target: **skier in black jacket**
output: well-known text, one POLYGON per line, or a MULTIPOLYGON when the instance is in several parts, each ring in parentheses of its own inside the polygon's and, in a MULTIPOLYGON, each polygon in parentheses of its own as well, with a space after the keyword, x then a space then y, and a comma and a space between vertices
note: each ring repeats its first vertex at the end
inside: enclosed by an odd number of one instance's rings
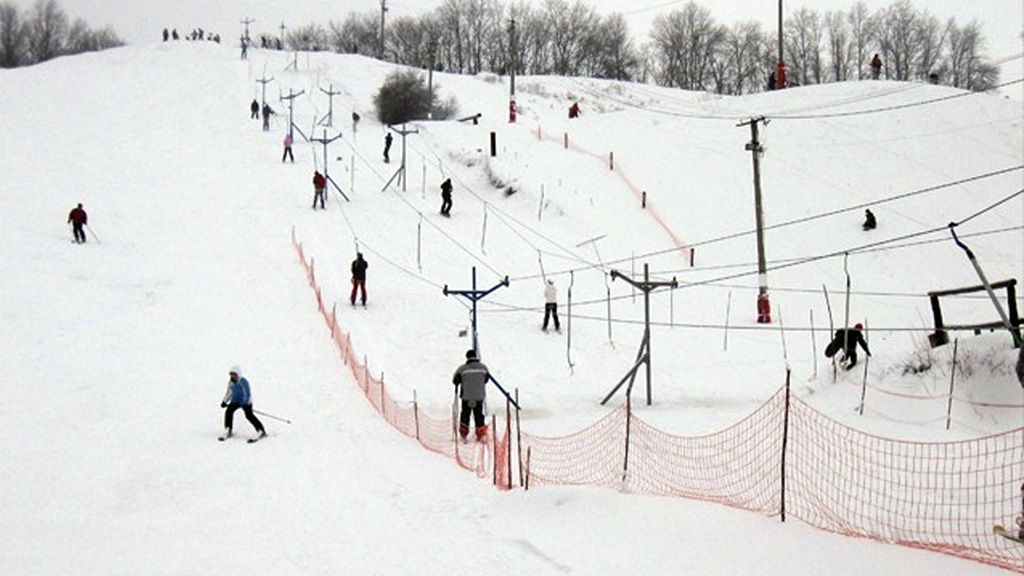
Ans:
POLYGON ((357 253, 356 259, 351 263, 352 285, 352 290, 350 296, 350 302, 354 307, 357 294, 357 290, 361 290, 361 302, 364 307, 366 306, 366 271, 368 267, 368 263, 364 259, 362 253, 357 253))
POLYGON ((851 369, 857 364, 857 358, 856 349, 859 343, 869 357, 872 355, 862 334, 863 324, 857 323, 853 329, 841 329, 836 331, 835 336, 825 350, 825 356, 831 358, 845 347, 844 353, 844 357, 847 362, 846 367, 846 371, 851 369))

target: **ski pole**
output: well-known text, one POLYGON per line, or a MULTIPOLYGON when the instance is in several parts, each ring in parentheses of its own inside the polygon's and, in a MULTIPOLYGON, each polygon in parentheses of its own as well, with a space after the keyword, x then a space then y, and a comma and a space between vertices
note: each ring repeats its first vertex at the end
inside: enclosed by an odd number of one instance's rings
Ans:
POLYGON ((290 420, 260 411, 254 409, 253 412, 257 414, 265 416, 275 420, 282 421, 288 424, 292 424, 290 420))
POLYGON ((101 243, 100 240, 93 231, 88 225, 89 224, 85 224, 84 226, 90 233, 98 244, 101 243))

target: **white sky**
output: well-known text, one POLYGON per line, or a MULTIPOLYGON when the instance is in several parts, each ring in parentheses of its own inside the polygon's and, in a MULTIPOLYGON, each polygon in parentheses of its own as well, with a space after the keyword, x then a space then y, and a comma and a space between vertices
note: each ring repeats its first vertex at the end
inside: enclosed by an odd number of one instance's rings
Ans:
MULTIPOLYGON (((163 27, 176 27, 181 31, 199 27, 234 38, 241 30, 239 20, 246 16, 256 19, 255 30, 266 30, 284 24, 304 24, 317 20, 340 20, 350 11, 360 12, 379 9, 379 0, 352 0, 342 3, 335 0, 179 0, 172 2, 161 0, 58 0, 69 14, 82 17, 95 27, 111 24, 126 40, 135 43, 157 40, 163 27)), ((1023 52, 1021 35, 1024 25, 1024 3, 1017 0, 919 0, 913 3, 920 8, 925 7, 942 20, 952 16, 962 23, 975 19, 982 23, 989 42, 989 55, 996 59, 1023 52)), ((726 23, 755 18, 769 28, 775 28, 778 3, 774 0, 705 0, 702 4, 710 8, 718 21, 726 23)), ((616 11, 629 14, 627 19, 636 36, 644 34, 657 14, 680 8, 685 1, 647 0, 628 2, 609 0, 592 0, 588 3, 605 13, 616 11)), ((439 5, 441 0, 388 1, 391 15, 421 13, 439 5)), ((821 12, 847 9, 854 0, 816 0, 812 2, 784 2, 784 14, 807 5, 821 12)), ((891 5, 894 0, 864 0, 871 9, 891 5)), ((28 9, 36 0, 13 0, 14 5, 28 9)))

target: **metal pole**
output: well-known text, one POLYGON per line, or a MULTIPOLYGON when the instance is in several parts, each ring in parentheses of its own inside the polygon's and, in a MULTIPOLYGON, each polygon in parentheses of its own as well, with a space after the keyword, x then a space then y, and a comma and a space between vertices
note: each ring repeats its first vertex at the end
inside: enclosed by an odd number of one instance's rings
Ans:
MULTIPOLYGON (((646 402, 649 407, 652 403, 651 392, 651 356, 650 321, 650 289, 646 289, 644 293, 645 329, 645 333, 644 337, 647 351, 645 364, 646 366, 646 402)), ((649 286, 649 266, 645 261, 644 266, 644 284, 649 286)))
MULTIPOLYGON (((863 415, 865 405, 866 385, 870 356, 866 356, 865 358, 863 379, 862 384, 862 389, 861 400, 859 410, 860 415, 863 415)), ((865 343, 868 342, 867 320, 865 320, 865 343)))
MULTIPOLYGON (((756 236, 758 263, 759 297, 759 302, 768 300, 767 274, 764 241, 764 225, 760 169, 760 157, 763 151, 758 139, 758 125, 764 118, 750 120, 752 140, 750 144, 753 160, 755 200, 756 236)), ((771 323, 770 315, 763 314, 759 305, 758 323, 771 323)))
POLYGON ((813 375, 813 379, 817 379, 817 367, 816 344, 814 321, 813 309, 810 309, 810 326, 811 328, 810 333, 812 344, 813 375))
POLYGON ((954 339, 953 357, 951 371, 948 402, 947 405, 947 411, 946 430, 950 430, 951 420, 951 410, 953 402, 954 383, 957 364, 958 338, 954 339))
POLYGON ((788 424, 790 404, 790 371, 787 367, 786 375, 784 415, 781 463, 781 479, 780 502, 780 511, 781 521, 785 523, 786 517, 786 458, 788 439, 788 424))

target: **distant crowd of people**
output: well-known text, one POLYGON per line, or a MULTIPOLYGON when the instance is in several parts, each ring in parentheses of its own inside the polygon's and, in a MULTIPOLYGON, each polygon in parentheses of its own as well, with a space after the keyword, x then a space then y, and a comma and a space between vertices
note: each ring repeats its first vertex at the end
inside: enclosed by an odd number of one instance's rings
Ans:
MULTIPOLYGON (((189 34, 185 34, 185 39, 191 41, 212 41, 220 44, 221 38, 219 33, 207 33, 201 28, 196 28, 189 34)), ((181 38, 176 28, 169 31, 166 27, 161 34, 164 42, 171 40, 178 40, 181 38)))

